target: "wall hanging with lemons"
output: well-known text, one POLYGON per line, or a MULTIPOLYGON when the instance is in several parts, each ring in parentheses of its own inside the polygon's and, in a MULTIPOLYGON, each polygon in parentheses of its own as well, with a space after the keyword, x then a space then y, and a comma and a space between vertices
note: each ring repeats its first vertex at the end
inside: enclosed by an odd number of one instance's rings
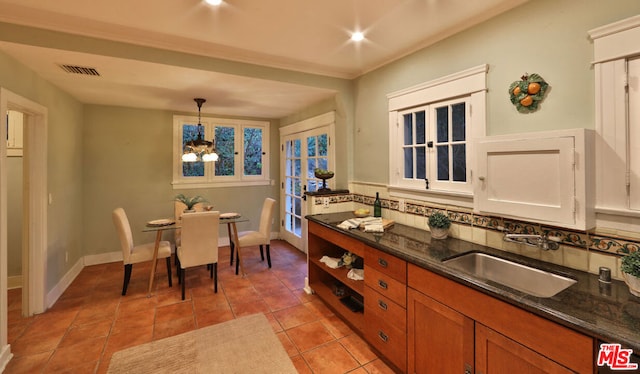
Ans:
POLYGON ((543 100, 546 91, 549 86, 540 75, 534 73, 529 75, 525 73, 521 78, 522 79, 512 83, 509 88, 510 100, 516 107, 519 112, 527 113, 532 112, 538 109, 538 104, 543 100))

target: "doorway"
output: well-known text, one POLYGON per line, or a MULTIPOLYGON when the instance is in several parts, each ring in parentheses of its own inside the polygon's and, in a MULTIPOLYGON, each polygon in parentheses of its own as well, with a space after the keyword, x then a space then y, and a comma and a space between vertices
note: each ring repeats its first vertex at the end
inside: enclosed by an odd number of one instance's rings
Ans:
MULTIPOLYGON (((23 221, 25 217, 23 213, 25 206, 23 190, 25 186, 24 180, 23 145, 24 114, 10 109, 7 113, 7 134, 7 157, 6 161, 7 171, 7 215, 8 219, 7 238, 7 244, 8 289, 17 289, 13 292, 22 292, 22 276, 25 272, 23 268, 26 264, 23 260, 24 255, 28 254, 26 245, 25 236, 27 232, 26 227, 23 221)), ((21 314, 27 314, 24 309, 21 314)))
POLYGON ((22 290, 23 316, 29 316, 45 311, 45 291, 47 246, 47 108, 1 87, 0 89, 0 112, 4 116, 3 124, 0 128, 0 157, 0 332, 0 350, 7 345, 7 303, 8 281, 7 267, 8 225, 8 196, 7 192, 8 180, 7 144, 8 134, 7 112, 11 110, 23 113, 23 195, 23 234, 22 279, 22 290))
POLYGON ((305 192, 313 192, 322 187, 322 181, 314 176, 315 167, 332 171, 335 164, 333 147, 331 142, 335 125, 334 112, 330 113, 281 128, 281 199, 281 210, 280 215, 282 219, 280 237, 300 250, 306 253, 305 243, 306 235, 306 197, 305 192))

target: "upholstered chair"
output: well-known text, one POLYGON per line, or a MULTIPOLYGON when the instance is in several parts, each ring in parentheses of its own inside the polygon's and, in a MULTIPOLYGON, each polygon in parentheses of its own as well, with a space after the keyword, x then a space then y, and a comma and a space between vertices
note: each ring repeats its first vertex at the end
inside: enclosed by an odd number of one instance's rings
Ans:
POLYGON ((182 230, 181 244, 177 249, 179 280, 182 285, 182 300, 185 300, 186 269, 202 265, 210 265, 210 275, 214 280, 214 292, 217 292, 217 274, 218 252, 219 224, 219 211, 205 211, 206 212, 183 213, 181 222, 182 230))
MULTIPOLYGON (((270 240, 271 228, 276 202, 277 201, 271 198, 266 198, 263 203, 258 231, 243 231, 238 233, 238 242, 236 243, 233 237, 229 239, 235 244, 231 248, 231 258, 233 258, 233 254, 234 248, 237 252, 241 250, 246 251, 246 247, 259 246, 262 261, 264 261, 264 251, 263 247, 266 247, 266 252, 268 267, 271 268, 270 247, 270 240)), ((236 258, 236 274, 238 274, 239 261, 236 258)))
MULTIPOLYGON (((122 295, 126 295, 127 288, 130 280, 133 264, 150 261, 152 261, 155 246, 155 242, 134 245, 131 229, 127 216, 123 208, 118 208, 113 211, 112 216, 115 227, 118 234, 123 255, 124 275, 122 295)), ((157 258, 165 258, 167 264, 168 282, 170 287, 172 286, 171 269, 170 256, 171 258, 171 244, 167 241, 160 241, 159 245, 157 258)), ((156 264, 152 264, 154 267, 156 264)))

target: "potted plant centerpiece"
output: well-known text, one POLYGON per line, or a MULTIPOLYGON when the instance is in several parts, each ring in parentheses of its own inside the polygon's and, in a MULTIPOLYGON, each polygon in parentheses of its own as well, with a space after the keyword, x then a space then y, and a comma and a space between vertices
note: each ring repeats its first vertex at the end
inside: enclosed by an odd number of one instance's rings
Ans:
POLYGON ((183 194, 179 194, 175 196, 175 201, 177 201, 181 202, 186 205, 186 208, 184 212, 193 212, 194 210, 193 208, 196 204, 201 203, 207 202, 208 201, 201 196, 197 195, 192 197, 188 197, 183 194))
POLYGON ((634 251, 623 257, 622 256, 621 269, 625 281, 629 288, 630 293, 636 296, 640 297, 640 251, 634 251))
POLYGON ((448 236, 448 232, 451 222, 448 216, 444 212, 436 211, 430 215, 428 220, 428 224, 430 228, 431 234, 432 239, 446 239, 448 236))

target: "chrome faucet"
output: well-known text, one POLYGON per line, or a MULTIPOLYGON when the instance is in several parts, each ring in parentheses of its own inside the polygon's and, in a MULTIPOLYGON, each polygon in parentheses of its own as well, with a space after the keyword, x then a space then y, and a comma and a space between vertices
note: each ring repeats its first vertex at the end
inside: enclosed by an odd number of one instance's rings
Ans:
POLYGON ((549 238, 549 237, 545 235, 535 234, 514 234, 506 233, 503 239, 505 241, 525 244, 530 246, 534 246, 546 251, 547 250, 557 250, 559 246, 558 242, 549 238))

